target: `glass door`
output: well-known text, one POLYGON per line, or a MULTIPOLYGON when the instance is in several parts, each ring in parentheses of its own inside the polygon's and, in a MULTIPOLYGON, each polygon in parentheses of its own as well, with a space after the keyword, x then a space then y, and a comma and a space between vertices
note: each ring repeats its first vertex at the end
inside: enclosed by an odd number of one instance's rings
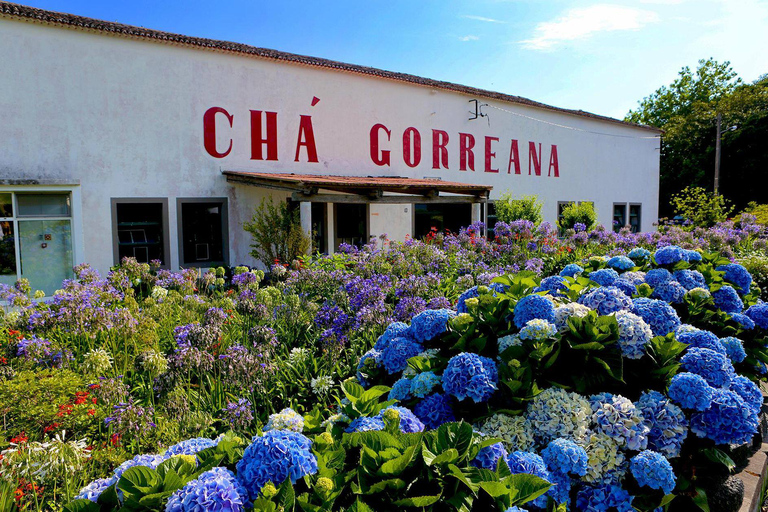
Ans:
POLYGON ((15 222, 13 219, 13 197, 11 193, 0 193, 0 284, 13 285, 18 278, 18 273, 15 234, 15 222))

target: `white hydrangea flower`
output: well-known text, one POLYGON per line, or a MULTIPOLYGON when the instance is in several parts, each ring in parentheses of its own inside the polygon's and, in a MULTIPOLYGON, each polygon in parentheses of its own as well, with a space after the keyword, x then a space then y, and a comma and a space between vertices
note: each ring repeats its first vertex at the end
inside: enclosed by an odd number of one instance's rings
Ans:
POLYGON ((489 417, 481 423, 474 425, 475 429, 485 436, 497 438, 501 439, 504 443, 505 447, 509 452, 516 451, 529 451, 533 450, 535 443, 532 433, 532 427, 529 421, 523 416, 511 416, 506 414, 498 413, 489 417))
POLYGON ((498 350, 499 354, 503 353, 506 349, 512 346, 518 346, 522 345, 522 341, 517 334, 511 334, 498 339, 498 350))
POLYGON ((619 311, 615 313, 615 317, 619 326, 619 343, 624 357, 631 359, 640 359, 646 352, 646 345, 653 339, 653 334, 650 326, 639 316, 627 311, 619 311))
POLYGON ((553 387, 540 392, 530 403, 527 412, 527 417, 533 428, 534 435, 543 445, 555 439, 561 437, 575 441, 579 441, 585 438, 592 413, 590 403, 585 397, 573 392, 568 392, 561 388, 553 387))
POLYGON ((704 288, 698 287, 694 287, 686 293, 694 299, 705 299, 711 297, 710 291, 704 288))
POLYGON ((582 304, 571 302, 555 309, 555 324, 558 330, 562 330, 567 328, 567 324, 568 318, 575 316, 581 318, 585 317, 589 313, 590 309, 582 304))
POLYGON ((159 301, 165 298, 168 294, 168 290, 165 288, 161 286, 154 286, 152 289, 151 296, 154 300, 159 301))
POLYGON ((439 354, 439 349, 433 349, 435 348, 431 349, 428 349, 418 354, 418 357, 423 357, 428 359, 432 359, 436 358, 439 354))
POLYGON ((581 444, 588 456, 588 466, 587 473, 582 479, 589 483, 604 483, 611 479, 612 474, 620 473, 626 460, 624 454, 620 451, 618 442, 606 434, 598 432, 590 432, 581 444))
POLYGON ((630 271, 622 274, 621 277, 629 280, 632 284, 637 285, 644 284, 645 280, 646 273, 641 271, 630 271))

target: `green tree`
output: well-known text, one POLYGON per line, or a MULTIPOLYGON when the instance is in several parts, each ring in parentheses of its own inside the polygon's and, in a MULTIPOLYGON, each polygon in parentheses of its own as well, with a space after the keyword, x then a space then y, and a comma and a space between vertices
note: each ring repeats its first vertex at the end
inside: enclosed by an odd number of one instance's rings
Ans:
POLYGON ((495 209, 498 220, 508 223, 522 219, 528 220, 532 222, 536 225, 540 224, 542 220, 541 209, 542 211, 542 204, 538 199, 536 195, 523 196, 519 199, 514 199, 510 192, 503 194, 495 203, 495 209))
POLYGON ((593 203, 589 202, 582 202, 580 203, 572 203, 566 206, 563 210, 561 218, 558 224, 561 230, 572 229, 578 223, 584 224, 588 231, 596 224, 597 216, 593 203))
POLYGON ((263 199, 249 222, 244 223, 244 230, 252 235, 251 255, 269 266, 272 262, 290 263, 299 256, 307 253, 311 247, 312 241, 310 235, 301 228, 298 209, 292 209, 288 203, 284 201, 275 202, 270 197, 263 199))
POLYGON ((694 226, 701 227, 709 227, 717 223, 726 220, 733 211, 733 208, 728 200, 721 195, 716 195, 700 187, 687 187, 679 193, 671 196, 670 201, 675 213, 692 222, 694 226))
POLYGON ((672 214, 671 195, 688 186, 696 186, 712 190, 714 178, 716 125, 717 114, 721 113, 723 130, 722 140, 720 192, 742 208, 751 200, 759 200, 760 187, 749 186, 768 164, 768 147, 764 142, 768 127, 768 78, 764 77, 751 84, 744 83, 736 74, 728 62, 719 63, 711 58, 699 61, 696 71, 684 67, 671 85, 662 87, 641 101, 638 108, 628 113, 626 120, 658 127, 664 130, 661 145, 660 208, 663 215, 672 214), (730 126, 736 126, 735 130, 729 131, 730 126))

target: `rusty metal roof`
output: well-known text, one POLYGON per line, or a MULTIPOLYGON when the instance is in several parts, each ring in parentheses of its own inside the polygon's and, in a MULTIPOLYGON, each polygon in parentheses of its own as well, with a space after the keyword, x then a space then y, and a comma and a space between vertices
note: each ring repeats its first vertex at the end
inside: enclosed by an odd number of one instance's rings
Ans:
POLYGON ((238 171, 222 171, 228 181, 272 187, 284 188, 288 190, 303 191, 315 189, 322 189, 346 193, 365 194, 378 191, 417 195, 429 195, 438 192, 478 196, 486 196, 492 190, 493 186, 479 185, 433 179, 420 179, 400 177, 366 176, 340 176, 238 171))
POLYGON ((435 80, 404 73, 393 72, 370 67, 344 63, 327 59, 305 56, 237 43, 189 36, 149 29, 70 14, 51 11, 8 2, 0 1, 0 17, 5 17, 100 33, 186 46, 201 49, 234 53, 267 59, 355 73, 451 91, 469 95, 523 105, 647 130, 659 133, 663 132, 659 128, 633 123, 583 111, 556 107, 521 97, 448 82, 435 80))

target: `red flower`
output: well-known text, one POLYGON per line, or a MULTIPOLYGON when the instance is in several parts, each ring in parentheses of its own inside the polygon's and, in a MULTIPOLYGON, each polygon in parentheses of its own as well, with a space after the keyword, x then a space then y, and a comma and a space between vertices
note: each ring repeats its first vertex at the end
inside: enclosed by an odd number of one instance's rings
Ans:
POLYGON ((20 444, 22 444, 28 441, 28 435, 27 437, 24 431, 22 431, 16 436, 11 439, 11 443, 20 444))
POLYGON ((91 416, 95 415, 96 411, 93 409, 89 409, 87 413, 87 414, 91 416))
POLYGON ((51 431, 60 426, 60 424, 55 422, 44 428, 44 433, 50 432, 51 431))

